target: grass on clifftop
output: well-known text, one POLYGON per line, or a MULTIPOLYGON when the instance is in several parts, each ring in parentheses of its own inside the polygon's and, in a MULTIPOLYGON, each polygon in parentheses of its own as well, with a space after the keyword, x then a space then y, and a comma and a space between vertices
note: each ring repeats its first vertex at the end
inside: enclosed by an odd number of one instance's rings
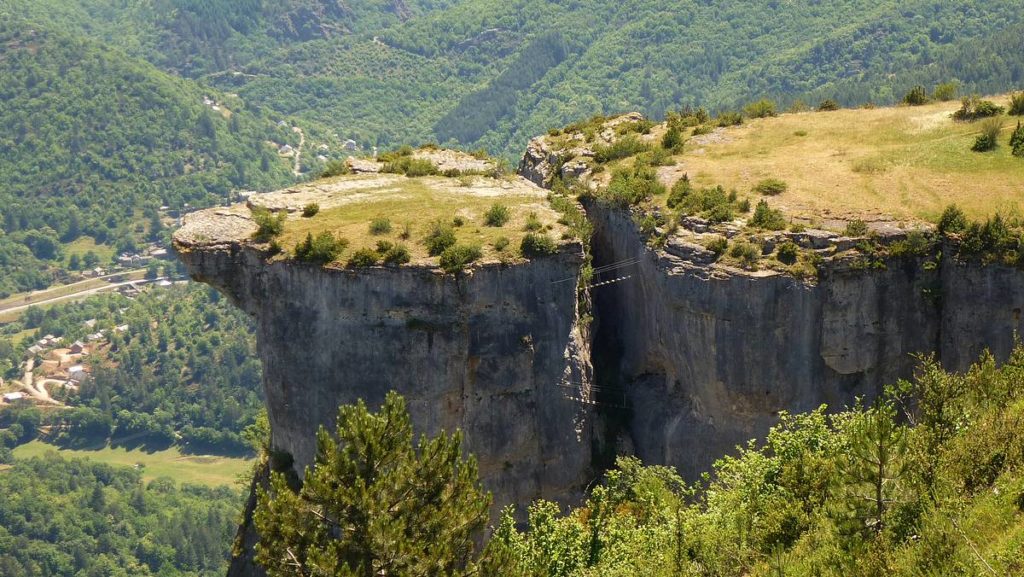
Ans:
MULTIPOLYGON (((768 178, 781 179, 788 187, 771 202, 792 216, 821 217, 824 213, 839 217, 885 215, 901 218, 914 217, 934 222, 948 204, 957 203, 970 217, 983 218, 998 211, 1008 216, 1024 216, 1024 159, 1012 157, 1008 141, 1019 117, 1001 116, 1004 122, 998 149, 983 154, 970 150, 982 127, 982 122, 955 122, 950 115, 960 107, 958 100, 919 106, 784 114, 776 118, 753 119, 710 136, 690 140, 670 171, 688 174, 696 186, 720 185, 755 198, 761 196, 751 192, 757 183, 768 178)), ((1007 96, 990 98, 1005 107, 1007 96)))
POLYGON ((348 240, 348 245, 336 262, 344 263, 360 249, 375 249, 380 241, 406 245, 413 264, 438 264, 438 257, 429 255, 424 239, 432 222, 440 221, 452 226, 457 243, 480 247, 483 260, 506 260, 520 258, 519 247, 534 214, 537 218, 533 225, 557 241, 565 233, 565 227, 557 223, 559 215, 549 207, 545 192, 518 180, 504 180, 476 176, 455 178, 435 177, 408 178, 382 175, 378 177, 341 177, 312 184, 331 198, 322 202, 320 211, 312 218, 290 217, 277 241, 288 254, 311 233, 314 237, 323 230, 348 240), (496 204, 507 206, 509 217, 503 226, 487 226, 485 214, 496 204), (502 251, 495 248, 495 244, 505 246, 502 251))

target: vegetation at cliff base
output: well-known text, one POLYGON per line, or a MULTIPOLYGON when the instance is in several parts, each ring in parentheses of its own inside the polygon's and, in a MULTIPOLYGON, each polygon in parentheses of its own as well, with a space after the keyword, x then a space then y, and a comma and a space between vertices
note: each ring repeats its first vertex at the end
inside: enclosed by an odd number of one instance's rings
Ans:
POLYGON ((391 391, 379 411, 371 414, 363 402, 340 408, 334 434, 323 427, 318 431, 316 463, 307 472, 297 492, 282 473, 272 473, 269 489, 259 491, 255 521, 260 537, 255 556, 271 577, 302 575, 428 575, 467 576, 476 574, 475 540, 486 523, 491 498, 480 486, 475 458, 463 458, 461 433, 439 435, 429 440, 423 436, 416 442, 403 398, 391 391))

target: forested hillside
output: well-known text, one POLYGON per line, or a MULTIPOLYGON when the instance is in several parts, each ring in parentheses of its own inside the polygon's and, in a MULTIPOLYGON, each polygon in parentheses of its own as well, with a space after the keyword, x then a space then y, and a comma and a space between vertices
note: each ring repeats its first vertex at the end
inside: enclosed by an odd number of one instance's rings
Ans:
POLYGON ((210 92, 97 43, 16 19, 0 22, 0 78, 0 122, 5 128, 0 134, 0 245, 0 293, 44 287, 52 281, 49 269, 59 265, 62 244, 84 236, 126 251, 156 232, 146 225, 158 207, 204 206, 226 199, 229 192, 245 188, 272 188, 291 181, 290 166, 267 141, 285 141, 296 138, 290 130, 278 126, 261 113, 248 109, 241 100, 210 92), (204 97, 221 105, 204 105, 204 97))
MULTIPOLYGON (((568 3, 549 0, 479 0, 339 2, 334 0, 244 1, 145 0, 123 10, 115 0, 31 0, 16 10, 34 21, 53 23, 118 47, 165 70, 236 92, 249 102, 305 120, 369 147, 438 140, 516 157, 529 137, 596 113, 641 110, 655 117, 686 104, 719 109, 736 107, 766 95, 788 104, 799 97, 813 102, 829 96, 846 105, 893 103, 912 85, 959 80, 964 91, 1004 91, 1023 81, 1018 55, 1024 20, 1016 1, 946 3, 929 0, 869 2, 865 0, 755 4, 685 0, 580 1, 568 3)), ((15 10, 12 0, 0 0, 0 10, 15 10)))

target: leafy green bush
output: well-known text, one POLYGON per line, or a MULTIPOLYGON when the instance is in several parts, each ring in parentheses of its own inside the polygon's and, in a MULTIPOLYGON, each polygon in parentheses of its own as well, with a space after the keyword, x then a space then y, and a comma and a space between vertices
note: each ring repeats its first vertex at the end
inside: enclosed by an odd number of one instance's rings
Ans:
POLYGON ((716 124, 720 127, 725 127, 741 125, 743 121, 743 117, 741 113, 737 112, 723 112, 718 115, 716 119, 716 124))
POLYGON ((635 205, 654 196, 665 193, 665 188, 658 179, 656 170, 649 165, 638 163, 631 168, 619 168, 613 171, 611 180, 606 191, 606 195, 615 205, 623 207, 635 205))
POLYGON ((756 206, 754 213, 750 220, 750 225, 767 230, 783 230, 786 226, 786 222, 783 214, 780 210, 771 208, 765 199, 761 199, 756 206))
POLYGON ((964 212, 957 205, 948 205, 940 218, 938 225, 938 231, 943 234, 958 233, 964 231, 968 225, 968 221, 964 212))
POLYGON ((782 193, 786 191, 788 187, 787 183, 777 178, 769 178, 759 181, 753 188, 754 191, 763 195, 770 196, 774 196, 782 193))
POLYGON ((460 215, 455 215, 452 220, 453 227, 460 227, 464 226, 466 222, 464 217, 460 215))
POLYGON ((390 250, 395 246, 393 242, 386 240, 382 239, 377 241, 376 248, 375 247, 376 252, 382 255, 390 250))
POLYGON ((430 256, 437 256, 441 254, 456 243, 456 237, 453 227, 448 223, 442 220, 436 220, 429 225, 424 241, 430 256))
POLYGON ((1024 126, 1018 121, 1017 125, 1011 135, 1009 142, 1010 148, 1011 146, 1013 156, 1024 158, 1024 126))
POLYGON ((714 187, 707 187, 684 194, 676 205, 680 212, 685 214, 708 213, 715 210, 717 207, 724 206, 728 208, 730 204, 728 196, 723 187, 718 186, 714 187))
POLYGON ((998 116, 1002 114, 1005 109, 990 101, 980 99, 977 95, 962 98, 962 107, 953 114, 954 119, 960 121, 973 121, 982 118, 998 116))
POLYGON ((618 139, 610 145, 599 145, 594 147, 594 157, 595 161, 602 164, 612 161, 632 156, 648 150, 650 146, 640 141, 635 135, 629 134, 618 139))
POLYGON ((743 264, 749 268, 753 268, 760 259, 762 251, 760 247, 752 242, 744 241, 740 241, 733 244, 729 251, 729 255, 740 260, 743 264))
POLYGON ((936 86, 933 92, 933 97, 935 100, 943 102, 950 101, 956 98, 959 87, 958 82, 953 81, 945 83, 941 83, 936 86))
POLYGON ((551 237, 546 234, 540 233, 528 233, 523 238, 521 242, 520 248, 523 255, 529 258, 555 254, 558 248, 556 243, 551 237))
POLYGON ((717 256, 720 256, 725 253, 728 247, 729 243, 727 238, 723 236, 717 236, 705 244, 705 248, 712 252, 717 256))
POLYGON ((369 248, 363 248, 354 252, 347 262, 347 267, 352 268, 357 268, 370 267, 377 264, 382 256, 376 251, 369 248))
POLYGON ((443 270, 448 273, 454 273, 462 271, 467 265, 474 261, 479 259, 482 255, 480 247, 472 245, 456 244, 445 249, 441 254, 440 261, 440 265, 443 270))
POLYGON ((283 232, 285 222, 287 217, 287 213, 283 211, 276 213, 262 207, 255 207, 251 210, 253 219, 257 226, 257 230, 253 236, 257 241, 266 242, 279 235, 283 232))
POLYGON ((731 203, 726 202, 715 205, 705 213, 705 217, 710 223, 715 224, 730 222, 734 219, 733 209, 731 203))
POLYGON ((835 111, 840 109, 838 102, 833 99, 829 98, 821 101, 818 106, 817 110, 822 112, 829 111, 835 111))
POLYGON ((530 212, 527 216, 526 222, 524 226, 524 230, 529 231, 538 231, 543 228, 543 224, 540 220, 536 212, 530 212))
POLYGON ((485 225, 492 227, 501 227, 505 225, 510 218, 510 209, 506 206, 499 203, 495 203, 485 212, 485 225))
POLYGON ((985 152, 993 150, 998 147, 998 136, 1002 130, 1003 124, 1002 120, 998 118, 989 118, 984 121, 981 126, 981 133, 976 139, 972 147, 972 151, 979 152, 985 152))
POLYGON ((844 235, 848 237, 862 237, 867 235, 869 231, 867 224, 862 219, 855 219, 848 222, 844 231, 844 235))
POLYGON ((745 198, 738 202, 737 209, 740 213, 745 214, 751 212, 751 204, 750 199, 745 198))
POLYGON ((662 148, 673 153, 678 153, 682 152, 684 141, 682 130, 683 129, 678 126, 670 124, 662 139, 661 144, 662 148))
POLYGON ((326 178, 351 174, 351 169, 347 162, 343 160, 330 160, 325 166, 320 175, 321 178, 326 178))
POLYGON ((676 164, 676 160, 672 159, 670 151, 662 147, 656 147, 650 152, 648 161, 651 166, 671 166, 676 164))
POLYGON ((705 124, 706 125, 700 125, 693 128, 692 135, 697 136, 708 134, 714 132, 715 128, 714 126, 705 124))
POLYGON ((401 243, 397 243, 383 253, 383 263, 390 265, 401 265, 410 262, 411 258, 410 252, 407 246, 401 243))
POLYGON ((501 236, 494 240, 492 244, 493 247, 496 251, 501 252, 505 250, 509 245, 510 241, 509 237, 501 236))
POLYGON ((752 118, 763 118, 776 116, 776 105, 774 101, 767 99, 762 99, 745 106, 743 111, 746 116, 752 118))
POLYGON ((382 235, 390 233, 392 229, 392 225, 389 219, 385 217, 376 217, 371 222, 369 226, 369 232, 373 235, 382 235))
POLYGON ((415 158, 411 156, 401 156, 390 162, 386 162, 382 168, 382 172, 389 173, 403 174, 409 177, 433 176, 441 173, 431 160, 415 158))
POLYGON ((794 264, 799 256, 799 247, 791 241, 787 240, 779 245, 776 250, 776 258, 781 262, 788 265, 794 264))
POLYGON ((1008 113, 1009 115, 1024 116, 1024 92, 1015 92, 1010 95, 1010 103, 1008 113))
POLYGON ((302 261, 318 263, 322 265, 335 261, 348 245, 347 239, 337 238, 329 232, 325 231, 314 236, 308 232, 306 239, 298 244, 294 250, 295 258, 302 261))
POLYGON ((920 85, 917 85, 910 90, 902 99, 903 103, 912 106, 920 106, 928 103, 929 99, 926 91, 924 87, 920 85))
POLYGON ((309 203, 303 207, 302 214, 303 217, 310 218, 314 216, 319 212, 320 208, 317 203, 309 203))

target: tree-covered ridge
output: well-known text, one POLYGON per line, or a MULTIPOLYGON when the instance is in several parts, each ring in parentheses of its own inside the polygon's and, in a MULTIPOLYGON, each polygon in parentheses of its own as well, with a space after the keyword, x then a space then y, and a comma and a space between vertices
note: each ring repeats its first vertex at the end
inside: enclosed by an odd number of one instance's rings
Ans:
POLYGON ((51 282, 50 268, 58 266, 59 245, 88 234, 98 243, 131 246, 144 238, 143 211, 154 211, 159 207, 208 206, 240 188, 269 189, 291 181, 288 161, 280 159, 268 141, 286 142, 296 136, 247 108, 239 98, 227 98, 173 77, 110 48, 16 19, 0 22, 0 43, 5 47, 0 63, 0 122, 5 128, 0 137, 0 289, 3 293, 43 287, 51 282))
POLYGON ((224 574, 241 498, 238 491, 227 488, 214 489, 190 485, 176 486, 171 479, 158 479, 144 484, 140 471, 79 460, 66 460, 53 453, 43 457, 19 461, 0 473, 0 574, 13 577, 212 577, 224 574))

